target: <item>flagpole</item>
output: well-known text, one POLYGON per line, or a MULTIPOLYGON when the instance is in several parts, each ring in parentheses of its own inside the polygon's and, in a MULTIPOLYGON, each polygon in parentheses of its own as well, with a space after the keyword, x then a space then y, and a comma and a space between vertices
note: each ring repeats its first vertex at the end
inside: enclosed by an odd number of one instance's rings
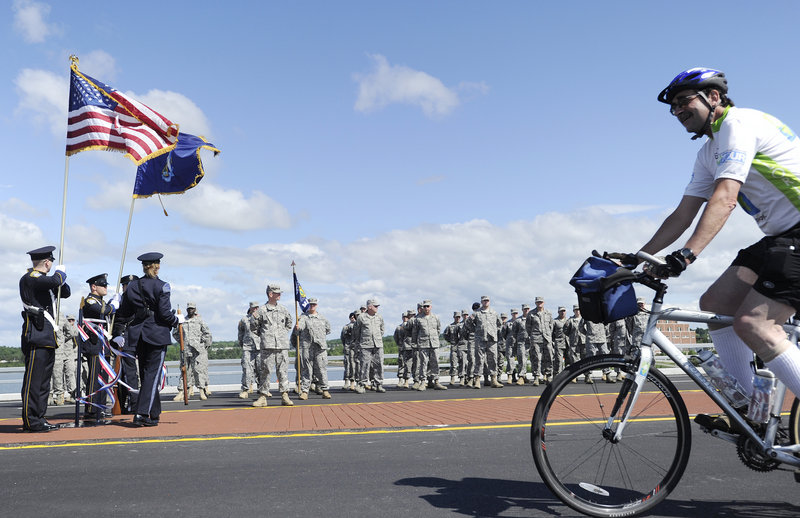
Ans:
MULTIPOLYGON (((297 353, 296 363, 297 379, 296 381, 297 385, 297 393, 302 394, 301 385, 301 379, 300 340, 299 332, 295 332, 297 353)), ((297 285, 296 276, 295 263, 293 260, 291 264, 293 272, 293 294, 295 302, 295 312, 296 318, 295 329, 296 331, 299 321, 299 316, 297 294, 297 285)))
MULTIPOLYGON (((121 279, 123 274, 127 248, 131 226, 132 219, 136 197, 132 197, 124 242, 119 271, 116 284, 115 293, 121 297, 120 289, 121 285, 121 279)), ((116 312, 114 312, 111 319, 110 328, 113 330, 116 314, 116 312)))

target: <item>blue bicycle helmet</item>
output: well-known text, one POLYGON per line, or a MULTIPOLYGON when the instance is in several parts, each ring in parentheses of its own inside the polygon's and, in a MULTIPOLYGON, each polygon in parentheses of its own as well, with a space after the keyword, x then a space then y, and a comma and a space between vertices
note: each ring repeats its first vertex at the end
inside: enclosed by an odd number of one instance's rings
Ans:
POLYGON ((677 75, 666 88, 663 89, 658 96, 658 101, 667 104, 671 104, 673 98, 679 91, 687 89, 702 90, 709 88, 716 88, 723 94, 727 94, 728 89, 725 74, 721 71, 709 68, 695 67, 684 71, 677 75))

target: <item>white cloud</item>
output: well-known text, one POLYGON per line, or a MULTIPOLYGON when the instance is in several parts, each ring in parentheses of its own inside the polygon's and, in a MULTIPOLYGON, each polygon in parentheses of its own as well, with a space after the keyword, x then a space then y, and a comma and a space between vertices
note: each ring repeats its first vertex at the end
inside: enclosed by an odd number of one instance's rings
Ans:
POLYGON ((239 190, 224 188, 209 182, 202 182, 185 194, 177 196, 170 204, 177 208, 185 219, 193 223, 204 227, 240 231, 273 228, 287 228, 292 224, 288 210, 279 203, 260 191, 252 191, 248 197, 239 190))
POLYGON ((67 110, 66 103, 69 91, 68 79, 63 75, 58 75, 48 71, 33 69, 23 69, 16 77, 15 84, 19 98, 16 112, 32 112, 34 121, 39 124, 46 125, 54 136, 59 136, 63 138, 66 134, 66 114, 67 110))
POLYGON ((14 27, 16 31, 22 34, 24 40, 29 43, 41 43, 45 41, 48 36, 57 32, 57 27, 53 24, 48 23, 46 20, 50 13, 51 7, 50 5, 29 0, 15 0, 12 7, 14 14, 14 27))
POLYGON ((108 53, 102 50, 95 50, 83 55, 79 56, 79 70, 84 73, 102 82, 107 84, 115 79, 117 71, 115 59, 108 53))
MULTIPOLYGON (((278 282, 286 289, 283 304, 291 307, 291 263, 296 260, 298 277, 307 293, 320 298, 320 310, 331 320, 335 335, 347 320, 347 314, 373 296, 380 299, 389 330, 397 323, 399 314, 424 298, 433 299, 434 311, 448 321, 451 311, 465 308, 484 294, 491 295, 494 307, 503 312, 542 295, 548 308, 575 303, 575 293, 567 281, 593 249, 612 251, 635 251, 652 235, 665 214, 632 212, 619 214, 594 207, 568 212, 553 212, 501 225, 482 220, 428 225, 390 231, 374 237, 344 243, 319 238, 293 242, 247 242, 240 246, 191 241, 191 231, 183 239, 138 244, 137 250, 158 250, 165 253, 161 276, 173 285, 173 305, 196 301, 217 340, 233 340, 237 323, 250 300, 263 300, 266 282, 278 282)), ((711 244, 681 277, 670 282, 669 304, 695 308, 700 294, 732 260, 738 250, 762 237, 752 219, 738 210, 711 244)), ((44 243, 38 226, 0 213, 0 288, 0 323, 0 346, 18 343, 19 303, 14 286, 28 263, 24 251, 44 243)), ((116 251, 94 226, 70 226, 67 230, 69 245, 66 251, 68 271, 86 274, 112 270, 116 276, 116 251)), ((240 202, 257 211, 256 194, 246 200, 241 193, 213 187, 199 205, 205 214, 219 214, 220 219, 246 220, 250 215, 224 213, 224 205, 240 202), (209 208, 216 194, 223 198, 222 203, 209 208)), ((72 277, 73 289, 80 290, 80 279, 72 277)), ((651 297, 648 289, 639 288, 641 296, 651 297)), ((685 235, 670 250, 682 245, 685 235)))
MULTIPOLYGON (((354 78, 358 84, 358 95, 354 108, 361 112, 369 112, 381 109, 391 104, 406 104, 420 107, 427 117, 441 117, 449 114, 462 103, 455 89, 446 87, 441 80, 426 73, 401 65, 390 65, 386 57, 378 54, 368 56, 372 59, 374 67, 372 71, 366 74, 354 74, 354 78)), ((470 92, 475 92, 475 84, 469 87, 470 92)))
POLYGON ((173 122, 180 125, 180 130, 191 134, 203 136, 212 140, 210 124, 206 116, 196 104, 184 95, 176 92, 153 89, 143 95, 139 95, 132 92, 125 93, 138 100, 169 119, 173 122))

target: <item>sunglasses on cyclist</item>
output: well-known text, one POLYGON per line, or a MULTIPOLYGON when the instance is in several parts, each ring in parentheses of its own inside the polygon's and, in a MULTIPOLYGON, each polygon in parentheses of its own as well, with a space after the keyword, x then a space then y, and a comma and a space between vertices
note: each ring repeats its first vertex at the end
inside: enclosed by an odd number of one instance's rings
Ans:
POLYGON ((696 98, 700 96, 700 93, 690 95, 681 97, 673 100, 670 105, 670 112, 673 116, 677 110, 684 108, 689 104, 696 98))

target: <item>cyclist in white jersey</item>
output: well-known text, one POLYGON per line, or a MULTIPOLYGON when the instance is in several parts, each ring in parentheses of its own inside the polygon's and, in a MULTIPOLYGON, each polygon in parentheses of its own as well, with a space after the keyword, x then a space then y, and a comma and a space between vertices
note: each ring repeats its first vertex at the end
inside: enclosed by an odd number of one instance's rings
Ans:
POLYGON ((675 242, 690 225, 704 203, 705 208, 690 237, 683 247, 667 256, 667 266, 655 272, 662 277, 679 275, 704 249, 721 229, 738 203, 754 218, 766 236, 755 244, 740 251, 735 260, 700 298, 701 310, 736 316, 733 326, 710 326, 710 333, 723 365, 751 393, 753 385, 752 352, 756 353, 773 373, 796 395, 800 396, 800 350, 789 342, 781 326, 787 319, 800 310, 800 139, 778 119, 757 110, 737 108, 728 97, 727 79, 721 71, 705 68, 693 68, 680 73, 659 95, 657 100, 670 105, 670 111, 694 138, 709 137, 698 153, 691 180, 678 206, 665 220, 655 234, 640 250, 654 254, 675 242))

